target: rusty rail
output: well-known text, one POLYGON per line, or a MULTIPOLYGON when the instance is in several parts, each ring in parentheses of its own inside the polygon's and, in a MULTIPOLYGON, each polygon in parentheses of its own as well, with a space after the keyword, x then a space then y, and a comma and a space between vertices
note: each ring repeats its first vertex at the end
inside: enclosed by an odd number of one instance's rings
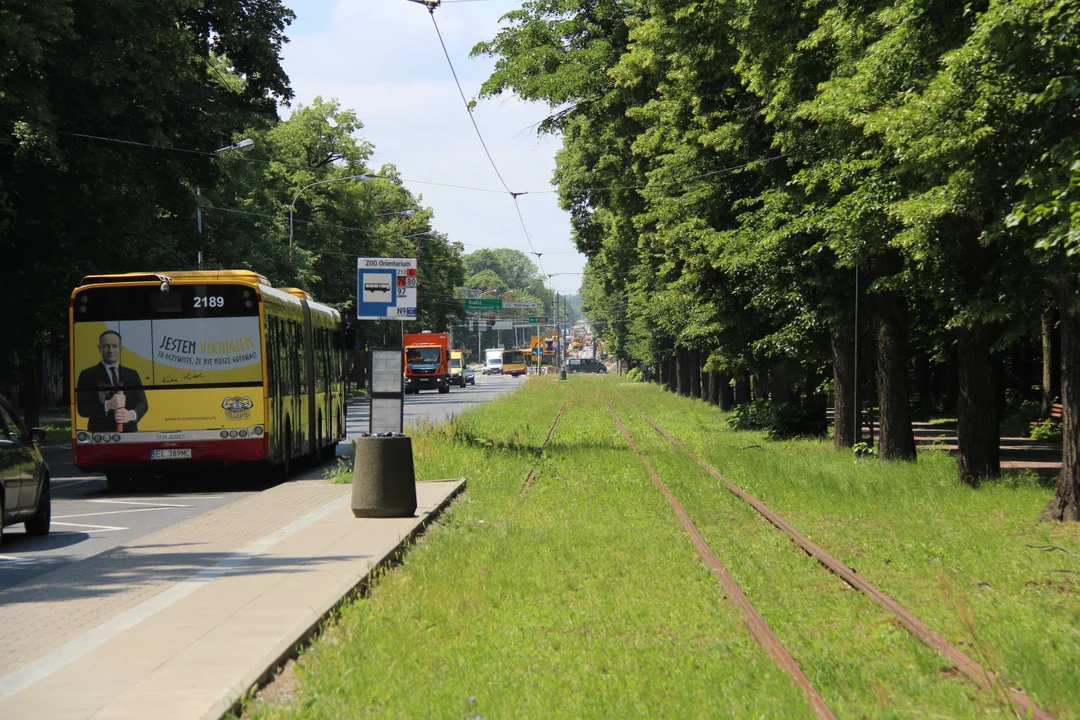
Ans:
MULTIPOLYGON (((726 486, 728 490, 745 501, 777 528, 789 534, 800 547, 854 588, 869 596, 894 615, 914 635, 946 658, 965 676, 981 689, 992 692, 999 681, 995 673, 985 668, 932 630, 910 611, 896 600, 860 576, 846 564, 800 533, 778 514, 731 481, 665 430, 632 403, 624 397, 622 399, 671 444, 686 451, 691 458, 711 475, 726 486)), ((1043 720, 1054 720, 1052 715, 1040 707, 1021 690, 1000 684, 1005 687, 1010 702, 1021 711, 1021 716, 1043 720)))
POLYGON ((614 421, 629 445, 638 455, 647 470, 653 484, 664 496, 672 507, 696 548, 702 561, 717 578, 724 591, 740 611, 752 636, 782 670, 788 673, 794 683, 807 697, 817 717, 824 720, 835 720, 835 716, 798 665, 745 595, 700 533, 680 503, 661 480, 609 403, 608 408, 614 421))
POLYGON ((551 428, 537 455, 536 459, 527 475, 520 492, 519 497, 524 498, 531 486, 536 474, 537 468, 542 457, 545 449, 550 442, 558 426, 560 420, 566 408, 567 404, 565 401, 556 416, 551 428))

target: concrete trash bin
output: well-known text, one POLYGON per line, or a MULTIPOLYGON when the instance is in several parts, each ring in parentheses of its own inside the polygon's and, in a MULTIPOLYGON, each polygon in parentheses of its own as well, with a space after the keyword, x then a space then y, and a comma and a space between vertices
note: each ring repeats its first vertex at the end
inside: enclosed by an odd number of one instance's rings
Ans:
POLYGON ((351 507, 355 518, 410 517, 416 514, 417 502, 413 458, 410 438, 404 435, 360 437, 356 439, 355 447, 351 507))

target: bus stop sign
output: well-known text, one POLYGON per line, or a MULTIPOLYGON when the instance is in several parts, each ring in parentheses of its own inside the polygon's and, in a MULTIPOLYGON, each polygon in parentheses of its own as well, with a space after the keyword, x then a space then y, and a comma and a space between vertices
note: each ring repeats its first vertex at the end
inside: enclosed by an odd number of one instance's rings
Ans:
POLYGON ((357 320, 416 320, 417 270, 416 258, 357 258, 357 320))

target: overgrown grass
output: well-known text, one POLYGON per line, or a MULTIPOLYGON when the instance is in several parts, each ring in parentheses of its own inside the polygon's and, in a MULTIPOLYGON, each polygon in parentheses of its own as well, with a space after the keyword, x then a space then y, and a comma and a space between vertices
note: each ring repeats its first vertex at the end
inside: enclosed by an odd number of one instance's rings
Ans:
MULTIPOLYGON (((677 398, 650 385, 617 389, 732 480, 785 516, 790 522, 910 608, 928 624, 977 660, 1001 672, 1059 717, 1080 717, 1080 685, 1076 682, 1080 645, 1080 562, 1074 554, 1080 552, 1080 529, 1073 524, 1037 523, 1035 517, 1053 493, 1034 473, 1012 473, 975 491, 957 483, 954 459, 945 453, 920 450, 918 463, 880 464, 833 451, 828 443, 808 440, 770 442, 758 433, 728 431, 721 412, 700 402, 677 398)), ((710 521, 710 540, 741 546, 750 541, 744 518, 727 527, 719 520, 710 521)), ((697 508, 696 520, 720 512, 723 492, 699 490, 683 499, 697 508)), ((775 601, 778 591, 767 585, 760 601, 778 605, 778 622, 792 607, 775 601)), ((862 627, 863 632, 891 633, 889 619, 862 627)), ((694 469, 684 462, 674 474, 682 482, 694 469)), ((745 576, 757 584, 754 567, 745 576)))
POLYGON ((676 520, 613 425, 591 379, 560 384, 536 378, 515 394, 414 436, 418 474, 428 479, 466 475, 469 490, 400 567, 381 577, 370 597, 344 607, 339 619, 300 659, 302 681, 298 696, 285 705, 248 704, 246 711, 251 717, 608 717, 703 716, 810 717, 801 695, 752 640, 708 571, 701 565, 676 520), (572 388, 575 393, 526 498, 518 496, 524 479, 558 409, 572 388))
POLYGON ((770 442, 761 433, 731 431, 715 408, 619 378, 574 377, 564 384, 538 377, 513 394, 442 424, 413 432, 417 472, 422 479, 467 476, 469 489, 398 567, 381 575, 369 596, 350 605, 300 659, 297 694, 277 705, 251 701, 244 710, 249 717, 590 717, 653 716, 808 717, 810 709, 790 681, 757 647, 609 417, 605 403, 612 402, 654 466, 825 699, 841 717, 993 717, 1012 714, 1002 696, 979 692, 872 601, 843 584, 634 415, 632 401, 727 475, 909 608, 969 655, 1021 687, 1057 717, 1080 717, 1080 688, 1075 681, 1080 649, 1080 568, 1080 529, 1033 521, 1052 492, 1032 473, 1013 474, 975 491, 957 484, 954 460, 944 453, 921 450, 918 463, 880 464, 813 440, 770 442), (519 498, 522 483, 562 402, 568 407, 526 498, 519 498))

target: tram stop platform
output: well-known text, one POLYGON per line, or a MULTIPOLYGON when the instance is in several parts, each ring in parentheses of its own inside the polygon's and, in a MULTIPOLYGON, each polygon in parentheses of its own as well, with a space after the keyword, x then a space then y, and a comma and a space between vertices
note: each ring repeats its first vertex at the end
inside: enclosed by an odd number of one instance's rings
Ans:
POLYGON ((464 479, 417 483, 418 509, 415 518, 355 519, 349 507, 351 484, 330 484, 313 473, 215 509, 89 559, 61 567, 20 601, 0 604, 0 625, 15 638, 0 638, 0 718, 88 718, 220 718, 253 686, 264 680, 313 633, 335 607, 363 583, 373 569, 394 557, 464 489, 464 479), (108 592, 73 592, 81 586, 101 587, 101 578, 109 578, 108 592))

